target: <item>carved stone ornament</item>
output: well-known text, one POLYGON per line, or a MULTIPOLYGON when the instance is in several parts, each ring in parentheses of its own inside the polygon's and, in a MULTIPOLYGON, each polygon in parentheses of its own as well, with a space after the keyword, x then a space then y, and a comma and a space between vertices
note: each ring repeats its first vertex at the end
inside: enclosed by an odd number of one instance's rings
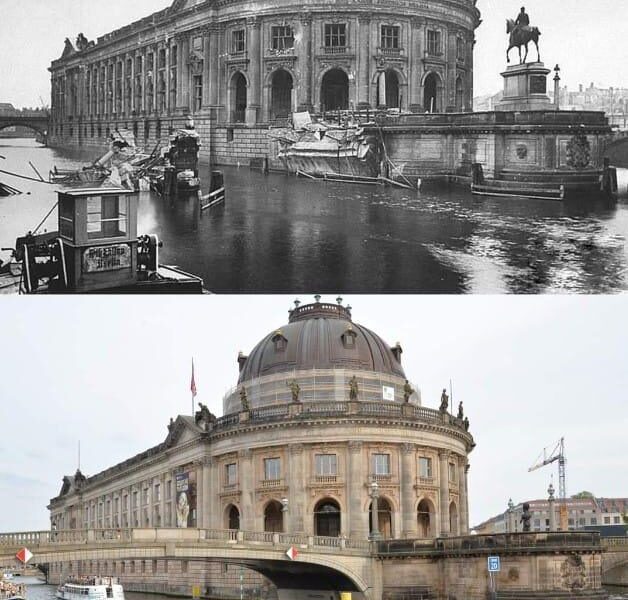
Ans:
POLYGON ((519 144, 516 149, 516 153, 518 158, 522 160, 526 159, 528 155, 528 149, 526 145, 524 144, 519 144))
POLYGON ((576 554, 572 554, 561 564, 560 571, 563 587, 572 591, 578 591, 585 588, 587 579, 586 576, 586 568, 581 556, 576 554))

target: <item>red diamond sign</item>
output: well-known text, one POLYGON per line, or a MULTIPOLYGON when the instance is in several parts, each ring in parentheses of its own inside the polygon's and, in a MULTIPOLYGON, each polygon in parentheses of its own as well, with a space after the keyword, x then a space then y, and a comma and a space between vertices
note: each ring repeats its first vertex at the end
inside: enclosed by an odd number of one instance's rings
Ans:
POLYGON ((295 560, 298 554, 298 553, 297 549, 293 546, 291 546, 286 552, 286 554, 290 560, 295 560))
POLYGON ((22 548, 15 555, 18 560, 25 564, 26 563, 33 557, 33 554, 26 548, 22 548))

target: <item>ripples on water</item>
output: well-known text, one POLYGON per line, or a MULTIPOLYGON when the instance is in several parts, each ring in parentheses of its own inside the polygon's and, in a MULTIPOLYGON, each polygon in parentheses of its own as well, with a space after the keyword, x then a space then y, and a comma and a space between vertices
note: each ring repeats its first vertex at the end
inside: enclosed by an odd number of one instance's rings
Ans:
MULTIPOLYGON (((626 291, 628 264, 626 237, 628 230, 628 206, 621 201, 615 205, 600 201, 558 203, 534 200, 477 198, 464 190, 424 190, 420 192, 383 187, 314 182, 280 174, 265 176, 247 169, 223 168, 227 189, 227 204, 211 210, 198 221, 194 199, 181 199, 171 206, 152 193, 140 194, 139 233, 157 233, 164 242, 161 261, 179 266, 203 277, 208 288, 217 292, 338 292, 509 293, 604 293, 626 291)), ((0 199, 0 245, 12 245, 16 236, 33 228, 56 202, 52 187, 0 175, 4 181, 31 194, 0 199)), ((54 165, 68 167, 92 160, 99 152, 62 151, 39 147, 31 140, 0 140, 0 168, 31 175, 28 159, 44 174, 54 165)), ((56 210, 43 227, 56 230, 56 210)))

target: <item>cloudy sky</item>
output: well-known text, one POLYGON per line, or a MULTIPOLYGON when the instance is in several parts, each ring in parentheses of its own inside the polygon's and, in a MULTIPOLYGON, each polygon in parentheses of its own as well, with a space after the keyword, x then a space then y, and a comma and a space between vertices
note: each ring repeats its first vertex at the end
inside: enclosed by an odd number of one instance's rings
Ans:
MULTIPOLYGON (((91 39, 125 25, 170 5, 172 0, 110 0, 103 2, 87 0, 0 0, 0 83, 0 102, 10 102, 17 106, 40 106, 40 97, 49 104, 50 90, 48 68, 51 61, 61 55, 64 39, 69 36, 73 41, 80 31, 91 39)), ((561 65, 563 81, 573 89, 580 83, 588 85, 592 82, 603 87, 628 87, 624 65, 628 64, 628 44, 624 29, 618 25, 626 15, 625 0, 528 0, 525 4, 533 23, 542 31, 541 57, 551 69, 557 63, 561 65)), ((518 13, 523 0, 478 0, 477 4, 482 12, 483 22, 477 32, 475 86, 476 95, 498 92, 502 86, 499 74, 506 67, 505 54, 507 43, 505 19, 518 13)))
MULTIPOLYGON (((88 476, 161 442, 166 437, 169 417, 191 412, 190 361, 195 358, 198 399, 220 416, 222 395, 237 381, 237 351, 248 353, 263 336, 284 324, 294 296, 208 296, 200 298, 130 298, 126 297, 62 298, 3 298, 0 307, 0 424, 0 532, 47 528, 46 504, 59 492, 63 474, 73 474, 77 466, 77 445, 81 441, 81 468, 88 476)), ((453 380, 454 405, 463 400, 477 446, 470 456, 470 518, 474 525, 504 509, 510 496, 515 502, 544 497, 552 474, 557 487, 556 464, 530 474, 526 471, 544 447, 565 436, 567 459, 567 491, 571 494, 585 489, 605 497, 628 495, 625 478, 628 437, 626 346, 626 297, 482 297, 357 296, 344 299, 353 306, 354 320, 376 331, 391 345, 402 342, 405 373, 421 389, 424 406, 438 408, 440 391, 453 380)))

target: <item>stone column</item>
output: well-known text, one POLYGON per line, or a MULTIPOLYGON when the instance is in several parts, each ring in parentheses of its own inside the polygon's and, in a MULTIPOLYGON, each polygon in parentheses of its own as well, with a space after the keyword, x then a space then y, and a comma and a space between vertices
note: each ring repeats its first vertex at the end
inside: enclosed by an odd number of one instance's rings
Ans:
POLYGON ((211 498, 212 492, 211 486, 212 466, 212 462, 210 457, 206 457, 202 460, 203 482, 203 504, 200 513, 200 527, 207 529, 211 527, 210 521, 210 517, 212 506, 211 498))
POLYGON ((241 500, 240 523, 241 529, 245 531, 250 531, 255 530, 256 515, 255 512, 256 509, 254 500, 255 492, 253 454, 250 449, 240 451, 239 462, 240 469, 239 476, 241 491, 241 500))
POLYGON ((161 526, 166 528, 166 516, 165 511, 166 499, 166 474, 162 473, 159 477, 161 494, 160 499, 159 507, 161 518, 161 526))
POLYGON ((467 457, 460 457, 457 470, 459 481, 459 535, 468 535, 468 510, 467 477, 467 457))
POLYGON ((177 109, 183 110, 184 106, 183 95, 183 82, 185 61, 184 60, 184 36, 181 35, 176 36, 177 54, 177 72, 176 99, 177 109))
POLYGON ((415 537, 417 532, 417 515, 415 509, 416 491, 415 493, 416 473, 416 453, 415 446, 411 444, 403 444, 401 448, 402 453, 401 476, 401 499, 402 521, 402 537, 409 539, 415 537))
POLYGON ((313 61, 312 54, 312 17, 311 13, 306 13, 300 19, 302 31, 302 36, 299 48, 297 46, 298 59, 300 66, 300 76, 299 81, 294 83, 298 86, 297 104, 298 103, 297 111, 312 111, 313 107, 312 88, 312 65, 313 61))
POLYGON ((371 61, 370 50, 370 30, 371 14, 358 16, 359 29, 358 30, 358 62, 357 69, 358 109, 370 107, 370 65, 371 61))
POLYGON ((421 78, 422 74, 421 70, 422 64, 421 59, 423 56, 423 42, 421 34, 423 24, 421 19, 417 18, 413 18, 410 22, 410 43, 411 47, 408 52, 409 61, 408 66, 408 106, 411 111, 417 111, 422 112, 421 83, 421 78))
POLYGON ((348 443, 348 509, 349 513, 348 518, 348 537, 359 539, 368 539, 368 512, 363 508, 364 490, 364 483, 362 472, 362 458, 363 446, 362 442, 352 441, 348 443))
POLYGON ((449 481, 448 466, 449 452, 443 450, 439 450, 439 493, 440 515, 440 536, 446 537, 450 534, 449 511, 449 481))
POLYGON ((260 31, 261 21, 259 18, 254 17, 247 19, 247 24, 248 42, 247 46, 249 63, 248 62, 249 85, 247 98, 246 121, 247 124, 255 124, 257 121, 257 117, 261 102, 260 74, 261 64, 260 31))
POLYGON ((289 501, 288 508, 288 517, 285 531, 288 533, 303 533, 305 530, 305 481, 304 482, 305 471, 303 446, 300 444, 290 444, 288 447, 289 460, 288 467, 288 497, 289 501))
MULTIPOLYGON (((210 497, 209 510, 209 527, 215 529, 224 529, 226 526, 222 518, 222 513, 223 507, 221 502, 220 491, 222 488, 222 482, 220 477, 221 473, 220 469, 221 465, 215 458, 207 458, 210 469, 210 473, 211 481, 209 493, 210 497)), ((238 481, 240 481, 241 475, 240 466, 238 463, 238 481)))
POLYGON ((158 107, 158 55, 158 47, 155 45, 153 49, 153 61, 151 65, 151 69, 153 74, 153 112, 158 115, 159 114, 158 107))
POLYGON ((208 82, 209 86, 208 101, 209 106, 215 110, 218 104, 219 65, 219 49, 220 27, 217 25, 212 25, 209 31, 209 54, 208 65, 205 70, 208 71, 208 82))
POLYGON ((378 75, 378 107, 386 108, 386 75, 385 71, 380 71, 378 75))
POLYGON ((204 511, 205 501, 204 490, 205 492, 204 479, 205 472, 202 459, 193 464, 196 471, 196 527, 201 529, 202 517, 204 511))
POLYGON ((445 90, 443 101, 446 107, 446 112, 451 112, 455 111, 455 87, 457 68, 456 50, 457 36, 457 30, 448 30, 447 35, 447 50, 446 54, 447 58, 447 64, 445 90))
POLYGON ((187 36, 181 38, 179 63, 180 67, 179 77, 181 82, 181 100, 180 105, 183 109, 184 113, 188 113, 191 109, 190 100, 190 70, 188 64, 190 49, 190 38, 187 36))

